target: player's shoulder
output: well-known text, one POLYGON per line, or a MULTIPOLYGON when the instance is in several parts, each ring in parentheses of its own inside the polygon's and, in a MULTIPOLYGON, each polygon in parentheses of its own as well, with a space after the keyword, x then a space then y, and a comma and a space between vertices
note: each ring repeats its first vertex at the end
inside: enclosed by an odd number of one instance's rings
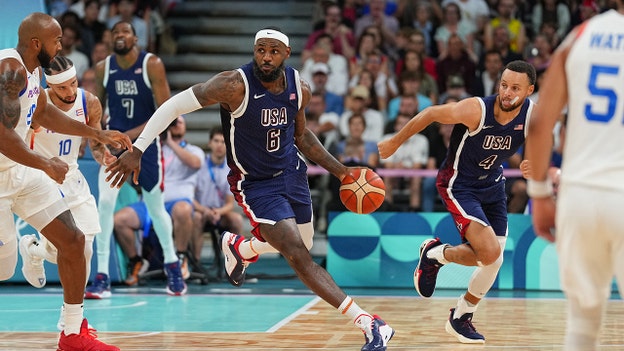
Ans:
POLYGON ((143 59, 148 71, 150 73, 156 70, 161 71, 164 73, 165 67, 165 65, 161 58, 155 54, 149 52, 145 52, 145 56, 143 59))
POLYGON ((147 59, 148 63, 162 63, 162 60, 157 54, 149 52, 145 52, 145 59, 147 59))
MULTIPOLYGON (((6 57, 4 58, 0 58, 0 76, 2 76, 5 84, 8 83, 14 84, 18 87, 24 87, 28 84, 27 79, 28 76, 26 67, 16 58, 10 57, 6 57)), ((10 89, 11 91, 14 90, 17 94, 21 88, 20 89, 10 89)), ((39 71, 39 76, 41 76, 41 72, 39 71)), ((36 69, 40 70, 40 68, 36 69)))
POLYGON ((474 96, 473 97, 469 97, 461 100, 457 102, 452 102, 448 104, 454 111, 461 112, 462 114, 476 112, 480 113, 484 108, 487 108, 485 101, 487 97, 485 98, 474 96))
POLYGON ((299 79, 301 88, 303 94, 310 95, 311 95, 311 89, 310 85, 305 79, 301 78, 299 79))
POLYGON ((86 99, 87 103, 94 102, 98 102, 99 104, 99 98, 94 94, 86 90, 82 89, 81 89, 83 92, 86 99))
POLYGON ((211 80, 224 87, 228 86, 230 87, 235 86, 239 86, 239 84, 243 84, 245 80, 244 81, 243 73, 236 69, 237 70, 228 70, 217 73, 211 80))
POLYGON ((4 49, 0 51, 0 72, 4 73, 9 72, 21 72, 26 73, 26 68, 21 59, 19 55, 16 50, 10 49, 4 49))

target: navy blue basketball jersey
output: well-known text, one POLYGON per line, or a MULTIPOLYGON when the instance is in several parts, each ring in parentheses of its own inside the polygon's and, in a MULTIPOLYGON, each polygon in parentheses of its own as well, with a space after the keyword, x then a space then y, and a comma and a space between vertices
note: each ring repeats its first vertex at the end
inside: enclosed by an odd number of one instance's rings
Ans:
POLYGON ((280 175, 285 169, 300 167, 298 150, 294 144, 295 120, 301 105, 301 89, 298 71, 290 67, 285 67, 286 86, 283 92, 276 95, 269 92, 253 74, 253 63, 249 63, 236 70, 242 75, 245 86, 245 96, 241 105, 231 113, 222 108, 221 117, 225 140, 227 147, 227 157, 228 165, 233 173, 239 173, 250 179, 265 179, 280 175))
POLYGON ((529 120, 534 104, 529 99, 525 99, 517 116, 505 125, 498 124, 494 116, 494 108, 497 95, 477 99, 482 105, 482 113, 481 122, 478 128, 471 133, 464 124, 456 124, 453 130, 447 155, 439 170, 438 183, 454 188, 460 187, 483 188, 498 182, 503 178, 502 174, 503 168, 501 164, 514 154, 524 144, 529 120))
POLYGON ((154 99, 150 81, 148 77, 147 66, 148 59, 153 54, 141 51, 134 65, 126 69, 120 68, 114 54, 107 57, 105 63, 105 70, 103 84, 107 93, 107 104, 109 111, 108 129, 121 131, 124 132, 144 123, 152 116, 156 109, 156 104, 154 99))

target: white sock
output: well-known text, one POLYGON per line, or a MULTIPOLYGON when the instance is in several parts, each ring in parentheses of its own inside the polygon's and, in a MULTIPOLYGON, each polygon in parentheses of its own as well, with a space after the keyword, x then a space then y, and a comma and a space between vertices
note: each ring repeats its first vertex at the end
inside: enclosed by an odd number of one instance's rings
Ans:
POLYGON ((463 293, 459 298, 453 315, 453 319, 458 319, 462 316, 467 313, 472 313, 476 312, 477 308, 477 305, 471 303, 466 300, 463 293))
POLYGON ((350 318, 355 325, 362 330, 366 331, 369 330, 373 319, 372 315, 360 308, 350 296, 347 296, 338 308, 338 311, 343 314, 350 318))
POLYGON ((444 258, 444 249, 449 245, 445 244, 443 244, 435 247, 429 250, 426 255, 428 259, 434 259, 438 261, 439 263, 443 264, 447 264, 450 262, 444 258))
POLYGON ((64 303, 63 307, 65 311, 65 324, 64 331, 65 335, 74 334, 79 334, 81 325, 83 320, 83 304, 70 304, 64 303))
POLYGON ((245 240, 240 244, 239 248, 239 252, 244 259, 251 259, 262 254, 269 253, 278 253, 278 251, 269 244, 267 242, 263 242, 254 237, 249 240, 245 240))
POLYGON ((59 319, 57 323, 57 329, 59 329, 59 331, 63 331, 65 326, 65 305, 62 305, 61 308, 59 319))

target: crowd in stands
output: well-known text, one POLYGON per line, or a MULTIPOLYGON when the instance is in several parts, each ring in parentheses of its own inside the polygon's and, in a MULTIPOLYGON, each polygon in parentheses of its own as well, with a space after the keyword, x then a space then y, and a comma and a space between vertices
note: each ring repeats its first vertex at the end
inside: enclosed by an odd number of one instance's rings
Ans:
MULTIPOLYGON (((410 118, 429 106, 476 96, 486 96, 497 93, 499 77, 506 64, 515 60, 524 60, 534 65, 540 75, 548 67, 553 50, 574 26, 608 8, 608 1, 578 0, 528 0, 322 0, 317 2, 318 12, 301 56, 302 76, 311 81, 312 88, 324 102, 324 115, 316 106, 308 117, 327 147, 340 161, 372 167, 423 169, 436 168, 445 153, 443 140, 448 141, 449 128, 445 126, 430 127, 405 147, 412 151, 399 153, 399 159, 380 160, 376 152, 376 143, 397 130, 410 118), (321 117, 331 113, 340 116, 324 117, 320 126, 321 117), (322 87, 315 84, 320 81, 325 82, 322 87)), ((386 209, 415 211, 440 209, 432 179, 387 179, 386 209), (402 192, 407 195, 400 206, 394 197, 402 192)), ((523 181, 514 179, 514 186, 509 186, 510 212, 523 212, 528 199, 523 181)), ((508 165, 513 168, 518 167, 519 161, 508 165)), ((537 92, 532 98, 537 101, 537 92)))

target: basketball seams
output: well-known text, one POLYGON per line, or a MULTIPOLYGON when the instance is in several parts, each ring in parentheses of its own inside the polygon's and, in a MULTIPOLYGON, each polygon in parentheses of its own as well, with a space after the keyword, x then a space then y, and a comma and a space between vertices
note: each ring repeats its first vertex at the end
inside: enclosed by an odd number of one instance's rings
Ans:
POLYGON ((339 196, 342 202, 349 211, 360 214, 371 213, 381 206, 385 197, 385 186, 383 180, 374 171, 364 168, 353 170, 351 173, 346 175, 343 179, 340 187, 339 196))

